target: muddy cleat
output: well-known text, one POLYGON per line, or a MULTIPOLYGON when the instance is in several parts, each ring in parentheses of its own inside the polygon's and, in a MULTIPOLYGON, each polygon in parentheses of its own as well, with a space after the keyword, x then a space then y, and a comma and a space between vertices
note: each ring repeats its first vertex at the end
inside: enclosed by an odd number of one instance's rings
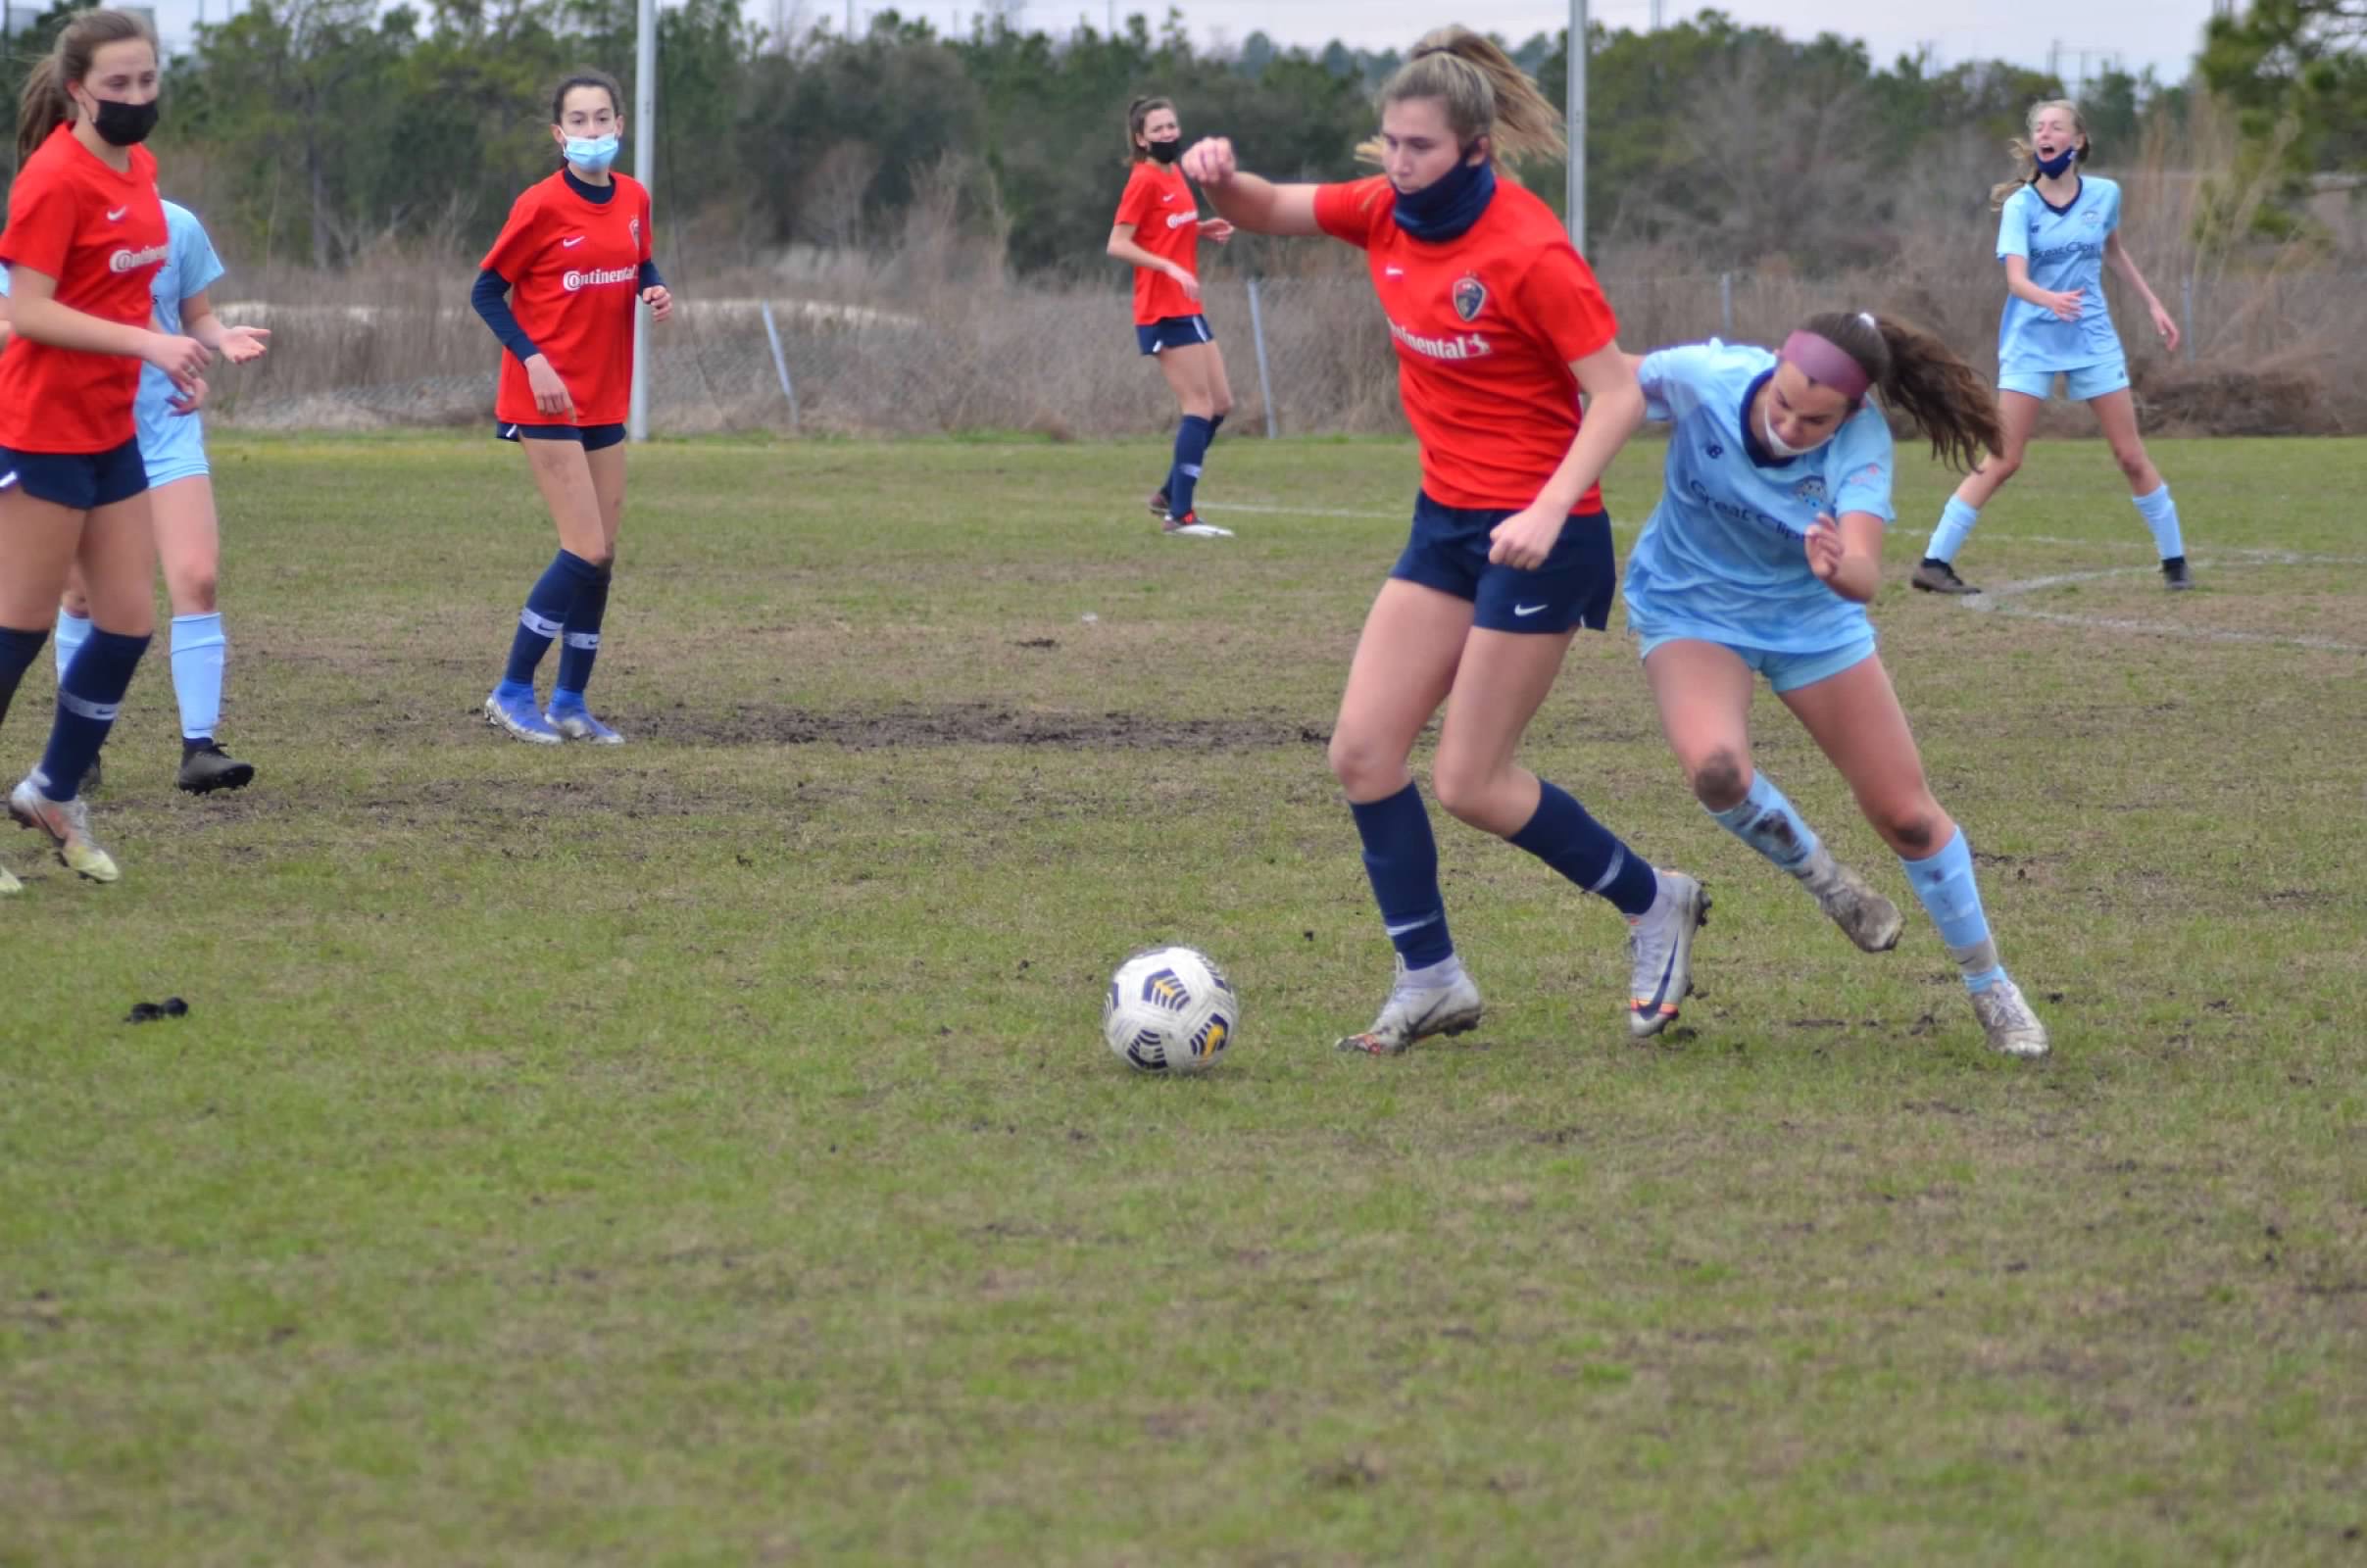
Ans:
POLYGON ((1798 876, 1823 911, 1862 952, 1879 953, 1895 950, 1902 933, 1903 919, 1896 905, 1869 885, 1854 870, 1835 860, 1822 845, 1798 876))
POLYGON ((1999 1053, 2022 1058, 2045 1057, 2051 1049, 2047 1032, 2014 982, 2007 978, 1971 995, 1972 1006, 1983 1028, 1990 1048, 1999 1053))
POLYGON ((602 723, 581 704, 553 705, 544 716, 547 723, 566 739, 608 745, 622 745, 625 739, 619 732, 602 723))
POLYGON ((45 831, 55 843, 60 862, 82 877, 103 884, 118 881, 121 872, 109 855, 89 836, 86 803, 78 799, 65 804, 48 799, 28 777, 18 785, 9 798, 9 812, 21 825, 45 831))
POLYGON ((203 795, 219 790, 233 790, 245 787, 253 779, 255 770, 252 764, 230 758, 213 740, 186 748, 175 785, 182 792, 203 795))
POLYGON ((1165 515, 1162 521, 1162 529, 1165 534, 1201 538, 1229 538, 1234 536, 1232 530, 1202 522, 1194 511, 1179 517, 1171 514, 1165 515))
POLYGON ((1910 583, 1918 590, 1948 595, 1971 595, 1982 591, 1966 582, 1957 575, 1950 564, 1931 558, 1924 558, 1911 574, 1910 583))
POLYGON ((1448 984, 1433 988, 1408 987, 1403 957, 1397 963, 1397 980, 1375 1022, 1368 1030, 1337 1041, 1339 1051, 1379 1055, 1401 1054, 1422 1039, 1462 1034, 1479 1026, 1484 1010, 1480 994, 1467 973, 1458 971, 1448 984))
POLYGON ((1699 881, 1680 872, 1659 870, 1662 899, 1655 903, 1655 911, 1630 918, 1631 999, 1629 1021, 1633 1038, 1655 1036, 1678 1017, 1683 1000, 1692 990, 1690 957, 1696 931, 1705 923, 1711 902, 1699 881))
POLYGON ((1167 517, 1170 510, 1170 499, 1166 490, 1162 488, 1151 494, 1148 500, 1148 506, 1151 513, 1163 520, 1167 517))
POLYGON ((2166 591, 2190 591, 2194 585, 2186 558, 2181 556, 2164 560, 2160 565, 2166 591))
POLYGON ((506 681, 488 696, 484 708, 488 722, 520 740, 536 744, 559 745, 564 740, 561 732, 550 724, 537 710, 531 687, 512 687, 506 681))

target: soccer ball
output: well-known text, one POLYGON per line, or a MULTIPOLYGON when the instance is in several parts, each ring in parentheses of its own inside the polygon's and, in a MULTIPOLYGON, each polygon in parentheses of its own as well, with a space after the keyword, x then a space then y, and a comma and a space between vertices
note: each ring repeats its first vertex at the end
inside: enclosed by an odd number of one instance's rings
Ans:
POLYGON ((1110 982, 1104 1006, 1104 1033, 1110 1050, 1138 1070, 1155 1073, 1192 1073, 1207 1069, 1221 1059, 1239 1028, 1239 1004, 1230 983, 1209 956, 1189 947, 1171 946, 1139 951, 1119 965, 1110 982))

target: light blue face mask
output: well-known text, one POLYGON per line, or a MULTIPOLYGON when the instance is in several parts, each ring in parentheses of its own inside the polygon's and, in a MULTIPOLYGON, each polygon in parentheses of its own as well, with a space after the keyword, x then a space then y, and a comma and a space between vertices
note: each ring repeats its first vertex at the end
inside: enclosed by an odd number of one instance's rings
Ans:
POLYGON ((569 137, 566 139, 564 153, 567 162, 583 170, 596 172, 606 172, 618 152, 620 140, 615 133, 597 138, 569 137))

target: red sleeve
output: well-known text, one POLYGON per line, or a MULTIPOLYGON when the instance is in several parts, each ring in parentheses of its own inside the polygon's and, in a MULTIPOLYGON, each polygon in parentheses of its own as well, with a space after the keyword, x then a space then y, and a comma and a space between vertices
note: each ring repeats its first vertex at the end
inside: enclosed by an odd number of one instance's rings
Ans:
POLYGON ((6 231, 0 235, 0 261, 25 267, 60 280, 77 223, 76 200, 72 186, 45 167, 22 173, 10 191, 6 231))
POLYGON ((535 251, 536 230, 542 210, 539 186, 521 194, 513 207, 504 228, 480 264, 480 270, 492 270, 515 284, 535 251))
POLYGON ((1516 290, 1523 311, 1537 335, 1553 346, 1556 358, 1566 363, 1582 359, 1611 344, 1617 336, 1617 320, 1591 269, 1573 249, 1564 244, 1541 247, 1516 290))
POLYGON ((654 223, 652 204, 647 187, 637 187, 640 202, 641 214, 639 262, 647 263, 654 259, 654 223))
POLYGON ((1132 224, 1139 227, 1156 204, 1152 194, 1152 182, 1142 177, 1142 171, 1150 166, 1138 163, 1121 196, 1112 224, 1132 224))
POLYGON ((1314 201, 1315 218, 1319 227, 1328 235, 1363 249, 1369 246, 1375 228, 1392 210, 1394 199, 1386 175, 1376 175, 1357 180, 1317 185, 1314 201))

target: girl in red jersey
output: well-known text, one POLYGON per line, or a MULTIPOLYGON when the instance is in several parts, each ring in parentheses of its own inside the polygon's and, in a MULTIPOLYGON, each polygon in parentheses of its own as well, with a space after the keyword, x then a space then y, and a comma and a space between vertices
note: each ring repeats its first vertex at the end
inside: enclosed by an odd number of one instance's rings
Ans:
POLYGON ((1195 262, 1199 242, 1227 243, 1234 229, 1228 221, 1200 220, 1195 195, 1174 163, 1183 147, 1176 112, 1170 99, 1138 97, 1128 108, 1128 147, 1132 171, 1115 217, 1106 253, 1132 265, 1134 313, 1139 352, 1156 359, 1177 400, 1180 417, 1169 475, 1149 502, 1166 531, 1224 537, 1228 531, 1199 522, 1192 503, 1207 450, 1233 404, 1222 357, 1203 311, 1195 262))
POLYGON ((648 302, 655 321, 669 319, 672 302, 653 261, 650 200, 644 186, 611 171, 624 125, 617 83, 603 74, 583 71, 565 79, 554 93, 552 134, 563 153, 563 168, 521 194, 483 263, 470 301, 505 347, 496 405, 498 437, 519 442, 559 532, 560 551, 527 597, 504 678, 484 703, 488 721, 522 740, 552 745, 570 738, 618 745, 623 737, 592 716, 583 698, 599 647, 624 496, 624 423, 629 404, 635 301, 648 302), (545 650, 563 633, 567 639, 548 711, 535 702, 534 675, 545 650))
MULTIPOLYGON (((0 718, 42 644, 71 566, 79 564, 95 628, 62 678, 51 738, 41 762, 9 796, 11 815, 51 835, 63 863, 94 882, 116 881, 119 867, 91 838, 78 783, 104 741, 153 629, 154 539, 134 412, 143 360, 190 393, 210 355, 202 343, 151 329, 151 278, 169 255, 169 233, 152 157, 140 145, 157 122, 158 72, 155 39, 144 22, 120 12, 93 10, 76 15, 24 84, 18 129, 20 172, 11 189, 0 259, 11 270, 11 334, 0 356, 0 718)), ((15 879, 0 871, 0 893, 17 891, 15 879)))
POLYGON ((1597 282, 1545 203, 1497 174, 1497 159, 1563 151, 1558 115, 1500 48, 1458 25, 1427 34, 1384 90, 1381 137, 1363 150, 1386 174, 1335 185, 1277 185, 1238 171, 1230 142, 1204 139, 1182 161, 1221 214, 1251 232, 1334 237, 1361 248, 1399 354, 1401 395, 1421 449, 1422 480, 1409 540, 1366 618, 1334 731, 1329 760, 1350 800, 1384 926, 1398 952, 1398 979, 1374 1025, 1338 1043, 1343 1050, 1394 1054, 1426 1036, 1460 1033, 1478 1024, 1483 1006, 1449 939, 1429 819, 1406 765, 1415 737, 1445 703, 1433 783, 1448 811, 1527 851, 1626 914, 1632 931, 1631 1033, 1646 1037, 1666 1027, 1690 988, 1691 941, 1709 905, 1694 877, 1653 870, 1565 793, 1515 763, 1514 754, 1580 626, 1603 630, 1618 574, 1597 480, 1644 413, 1643 395, 1597 282))

